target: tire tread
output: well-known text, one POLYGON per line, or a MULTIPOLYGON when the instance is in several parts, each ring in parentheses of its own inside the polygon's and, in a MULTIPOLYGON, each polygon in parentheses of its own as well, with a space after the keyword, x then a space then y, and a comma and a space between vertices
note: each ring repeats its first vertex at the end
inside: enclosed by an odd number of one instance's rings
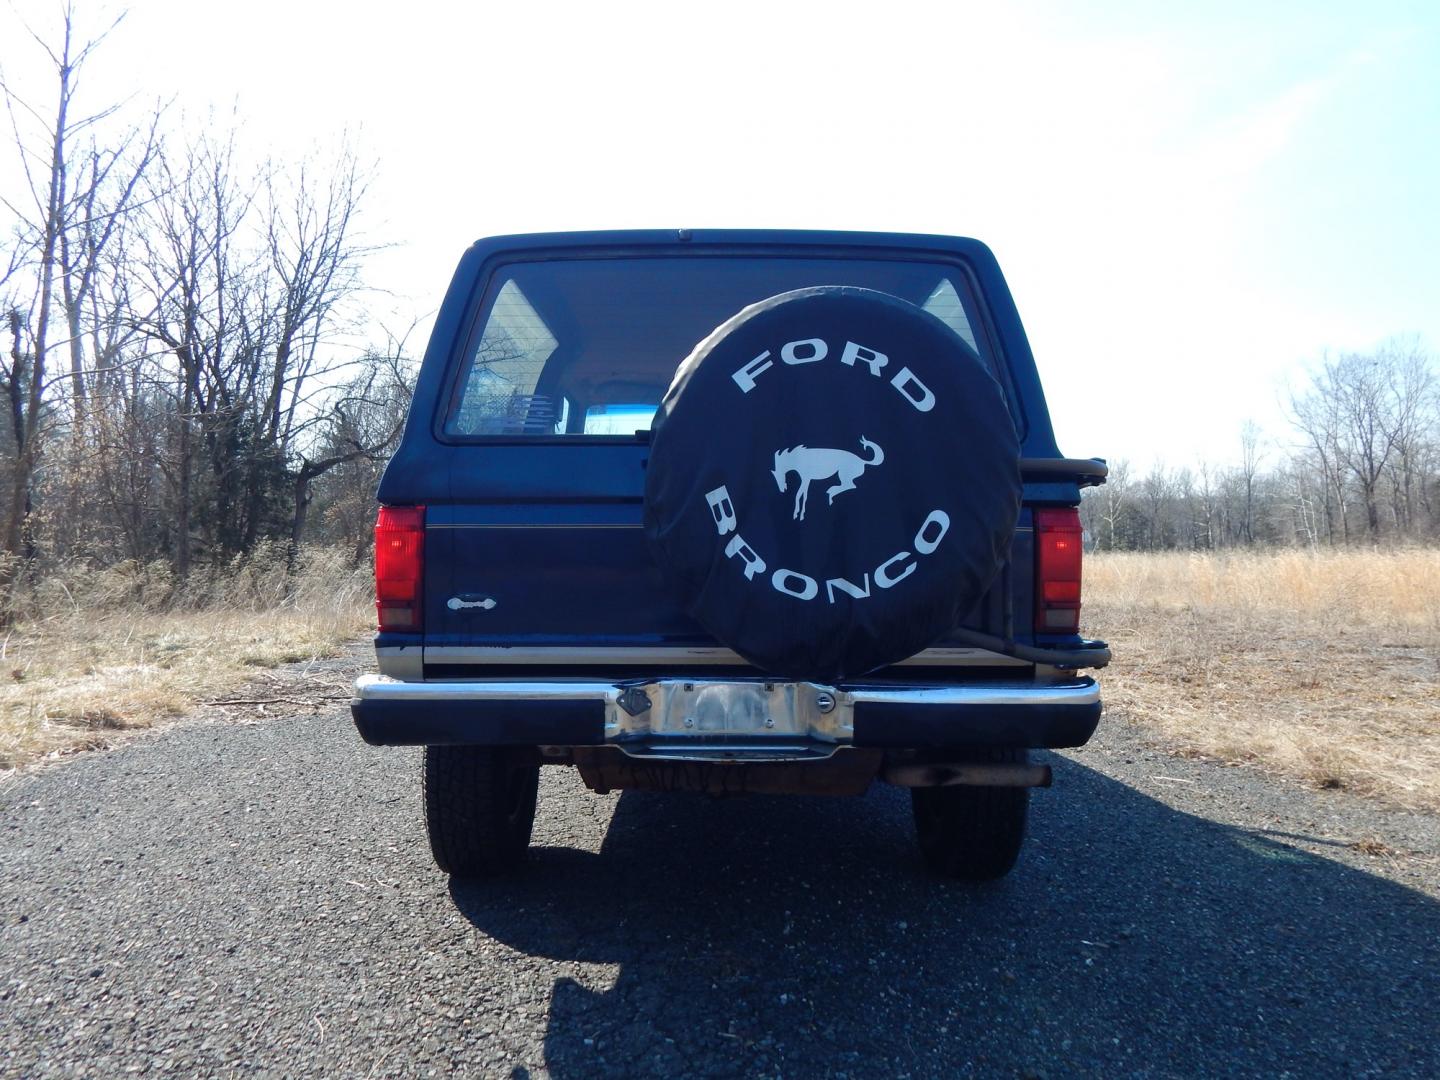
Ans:
POLYGON ((433 858, 440 870, 459 877, 490 877, 519 864, 526 856, 534 821, 539 765, 517 763, 506 751, 490 747, 460 746, 426 746, 424 754, 422 788, 426 824, 433 858))
MULTIPOLYGON (((991 881, 1005 876, 1015 865, 1025 836, 1030 792, 1028 788, 956 786, 912 789, 912 804, 920 848, 927 867, 936 876, 974 882, 991 881)), ((989 763, 1022 764, 1028 761, 1027 750, 1005 748, 976 753, 970 759, 989 763)))

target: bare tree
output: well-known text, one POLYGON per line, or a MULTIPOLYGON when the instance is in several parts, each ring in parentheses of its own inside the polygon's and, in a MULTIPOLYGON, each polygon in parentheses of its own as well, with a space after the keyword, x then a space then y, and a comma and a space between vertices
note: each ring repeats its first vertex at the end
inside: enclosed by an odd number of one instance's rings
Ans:
MULTIPOLYGON (((340 309, 360 288, 359 265, 369 250, 356 239, 356 215, 368 181, 349 148, 343 150, 318 182, 313 167, 302 164, 293 177, 266 176, 265 266, 274 285, 272 306, 266 315, 274 339, 267 342, 268 364, 256 381, 264 395, 255 435, 256 452, 286 466, 296 458, 292 528, 293 543, 298 543, 310 481, 348 456, 337 459, 333 437, 337 431, 348 431, 345 454, 374 454, 394 436, 387 434, 376 443, 354 426, 353 406, 368 401, 385 358, 375 353, 353 358, 334 348, 331 336, 340 326, 340 309), (307 441, 320 428, 332 437, 331 452, 307 457, 307 441), (368 370, 337 391, 336 377, 357 362, 368 370)), ((263 478, 255 472, 248 493, 250 502, 244 546, 252 545, 262 524, 263 478)))
POLYGON ((1199 478, 1196 488, 1196 498, 1199 504, 1197 510, 1197 533, 1199 546, 1206 550, 1212 550, 1216 545, 1216 522, 1218 497, 1212 468, 1209 463, 1202 460, 1199 465, 1199 478))
POLYGON ((1253 545, 1255 541, 1255 488, 1259 462, 1260 428, 1253 420, 1246 420, 1241 427, 1240 436, 1241 456, 1239 476, 1243 491, 1243 510, 1241 518, 1241 538, 1246 545, 1253 545))
POLYGON ((1139 484, 1139 502, 1144 522, 1144 549, 1149 550, 1159 550, 1163 548, 1174 546, 1175 532, 1171 518, 1173 501, 1175 493, 1175 479, 1162 463, 1157 463, 1139 484))
POLYGON ((177 155, 162 154, 152 183, 144 232, 136 239, 141 251, 130 313, 133 325, 161 348, 149 377, 151 390, 167 395, 174 422, 162 464, 174 496, 174 563, 182 579, 191 566, 199 455, 204 451, 220 514, 228 516, 236 449, 226 435, 235 413, 231 367, 253 352, 248 314, 250 276, 244 254, 237 250, 237 235, 253 204, 254 192, 238 184, 233 176, 234 141, 219 142, 202 135, 177 155))
POLYGON ((403 351, 398 348, 386 355, 368 354, 364 371, 354 378, 318 421, 321 432, 312 449, 300 453, 294 472, 293 512, 290 535, 290 555, 292 566, 302 541, 312 500, 314 482, 336 468, 361 460, 376 466, 390 454, 398 440, 405 420, 410 394, 409 381, 405 376, 403 351))
MULTIPOLYGON (((0 381, 9 405, 8 477, 0 507, 0 550, 7 556, 0 568, 0 588, 9 588, 20 557, 32 553, 27 529, 34 506, 35 481, 48 425, 58 417, 48 393, 53 382, 67 377, 71 385, 72 424, 79 424, 86 396, 86 315, 92 313, 107 252, 133 209, 138 185, 155 154, 157 117, 153 115, 146 124, 108 131, 103 143, 97 132, 120 108, 114 104, 84 113, 77 98, 83 68, 120 19, 89 41, 79 40, 74 5, 63 3, 57 44, 30 30, 52 73, 54 96, 49 107, 27 100, 0 74, 0 82, 14 146, 24 179, 22 195, 3 204, 16 220, 6 272, 8 359, 0 368, 0 381), (62 349, 68 356, 68 372, 57 372, 53 354, 62 349)), ((98 325, 92 341, 102 341, 98 325)))
POLYGON ((220 556, 248 550, 263 536, 299 533, 310 481, 334 465, 336 430, 352 429, 351 455, 379 452, 368 433, 357 433, 349 410, 379 386, 375 357, 337 340, 348 327, 346 305, 360 290, 359 268, 368 249, 360 243, 354 226, 366 179, 349 150, 342 150, 331 171, 306 165, 288 174, 268 164, 242 168, 232 143, 201 137, 178 158, 162 157, 149 213, 144 262, 146 303, 136 311, 136 322, 168 358, 154 367, 154 384, 170 394, 177 422, 167 465, 176 503, 175 570, 187 574, 194 540, 220 556))
POLYGON ((1387 476, 1390 483, 1392 519, 1398 535, 1415 535, 1415 513, 1421 464, 1429 448, 1428 436, 1435 423, 1434 401, 1436 382, 1427 356, 1416 342, 1391 341, 1378 351, 1386 382, 1381 423, 1394 450, 1387 464, 1387 476))
POLYGON ((1110 463, 1107 483, 1100 487, 1085 490, 1081 506, 1082 524, 1089 535, 1091 544, 1101 550, 1117 550, 1127 546, 1123 534, 1123 519, 1131 498, 1128 462, 1122 459, 1110 463))
POLYGON ((1310 384, 1302 395, 1292 398, 1292 411, 1321 459, 1333 455, 1337 500, 1344 504, 1344 475, 1353 480, 1364 509, 1366 530, 1373 543, 1382 535, 1381 489, 1388 477, 1391 490, 1390 523, 1400 535, 1412 531, 1412 511, 1418 496, 1417 464, 1425 454, 1427 429, 1433 422, 1434 375, 1429 358, 1417 345, 1403 346, 1392 342, 1370 353, 1346 353, 1324 362, 1310 373, 1310 384))

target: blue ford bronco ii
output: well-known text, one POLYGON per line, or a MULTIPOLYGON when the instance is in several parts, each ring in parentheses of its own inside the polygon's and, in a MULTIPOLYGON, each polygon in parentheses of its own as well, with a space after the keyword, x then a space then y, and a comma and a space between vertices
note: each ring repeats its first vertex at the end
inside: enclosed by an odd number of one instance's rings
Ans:
POLYGON ((424 805, 432 851, 441 870, 463 876, 493 876, 523 860, 532 834, 540 765, 574 765, 590 789, 860 795, 877 779, 910 788, 922 858, 936 875, 982 881, 1008 872, 1024 838, 1029 789, 1051 779, 1027 751, 1085 744, 1101 716, 1097 682, 1085 672, 1109 662, 1107 646, 1080 636, 1081 567, 1080 488, 1104 482, 1105 464, 1058 454, 1033 357, 997 261, 981 242, 937 235, 678 230, 512 236, 479 241, 464 254, 436 320, 401 443, 381 479, 376 540, 379 674, 358 679, 351 709, 360 734, 373 745, 424 745, 424 805))

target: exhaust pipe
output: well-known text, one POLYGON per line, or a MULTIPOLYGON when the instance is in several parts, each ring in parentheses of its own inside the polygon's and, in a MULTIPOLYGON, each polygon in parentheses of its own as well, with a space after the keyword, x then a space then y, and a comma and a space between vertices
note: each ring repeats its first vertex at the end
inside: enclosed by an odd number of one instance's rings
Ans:
POLYGON ((881 772, 881 779, 898 786, 909 788, 955 786, 1017 787, 1051 787, 1052 772, 1050 765, 983 763, 963 763, 888 764, 881 772))

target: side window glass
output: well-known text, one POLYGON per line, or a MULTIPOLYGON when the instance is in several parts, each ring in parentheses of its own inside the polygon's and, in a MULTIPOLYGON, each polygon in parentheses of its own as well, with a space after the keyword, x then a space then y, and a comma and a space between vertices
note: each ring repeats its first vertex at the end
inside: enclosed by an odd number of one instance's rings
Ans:
POLYGON ((545 363, 558 347, 558 341, 515 282, 508 279, 498 292, 470 365, 457 408, 446 428, 450 433, 465 435, 562 434, 568 419, 568 402, 535 392, 545 363))
POLYGON ((976 339, 962 301, 956 289, 948 277, 944 277, 939 281, 922 305, 923 309, 936 316, 949 327, 974 350, 978 352, 976 339))

